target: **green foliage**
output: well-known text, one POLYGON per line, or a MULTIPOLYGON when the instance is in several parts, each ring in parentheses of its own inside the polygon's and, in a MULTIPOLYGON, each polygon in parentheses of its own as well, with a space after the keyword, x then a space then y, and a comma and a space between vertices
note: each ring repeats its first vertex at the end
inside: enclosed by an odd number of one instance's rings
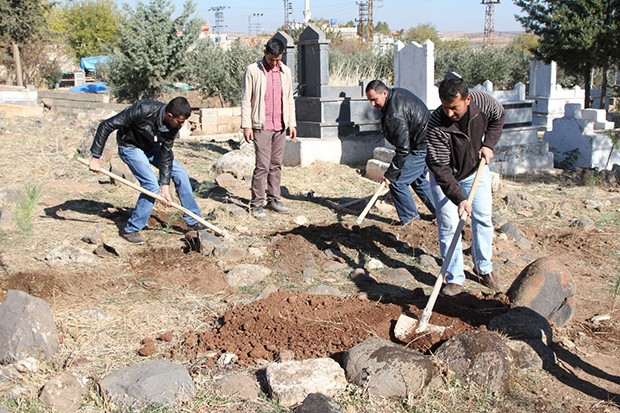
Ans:
POLYGON ((391 31, 388 24, 386 22, 380 21, 375 25, 374 32, 379 34, 390 35, 391 31))
POLYGON ((34 208, 40 197, 41 193, 41 186, 26 185, 25 190, 25 195, 15 207, 14 216, 19 229, 22 234, 29 234, 32 228, 32 219, 34 211, 34 208))
POLYGON ((189 72, 189 78, 192 85, 196 87, 206 96, 217 96, 220 100, 222 107, 239 105, 241 100, 241 91, 244 71, 249 64, 263 57, 262 46, 249 46, 240 40, 234 41, 228 51, 208 39, 201 39, 191 53, 191 64, 189 72))
POLYGON ((435 45, 439 45, 441 42, 441 38, 435 26, 430 23, 425 23, 423 24, 419 24, 416 26, 406 30, 399 39, 404 43, 407 44, 411 42, 415 42, 419 44, 423 44, 427 40, 431 40, 435 45))
POLYGON ((493 82, 495 90, 505 90, 514 88, 515 84, 519 82, 526 83, 529 75, 530 61, 531 55, 521 48, 508 46, 504 47, 498 47, 485 45, 475 48, 468 46, 451 49, 440 49, 436 50, 435 69, 436 82, 440 82, 447 73, 456 72, 464 78, 471 87, 482 83, 487 80, 493 82))
POLYGON ((177 18, 173 19, 174 8, 169 0, 153 0, 147 4, 138 1, 134 11, 125 3, 126 20, 119 25, 120 39, 111 56, 111 62, 109 66, 108 82, 112 91, 120 102, 130 102, 145 98, 158 99, 164 88, 173 86, 175 82, 184 81, 190 68, 192 50, 195 46, 202 24, 202 20, 191 17, 195 10, 195 4, 188 0, 184 4, 182 12, 177 18))
MULTIPOLYGON (((620 59, 620 41, 617 34, 620 28, 619 0, 514 0, 515 4, 521 8, 525 15, 515 17, 528 32, 538 35, 540 39, 535 51, 536 57, 548 62, 554 60, 570 74, 580 74, 586 87, 584 107, 589 107, 589 95, 592 70, 598 68, 606 72, 612 64, 620 59)), ((606 77, 603 77, 601 88, 606 89, 606 77)))
POLYGON ((51 5, 45 0, 0 0, 0 39, 13 42, 20 44, 31 38, 41 31, 45 24, 45 17, 51 5))
POLYGON ((350 49, 342 48, 340 49, 330 48, 329 53, 329 63, 330 85, 347 85, 356 84, 363 79, 383 79, 390 84, 393 80, 393 70, 394 52, 391 47, 385 52, 380 52, 359 44, 355 47, 350 49))
POLYGON ((117 4, 112 0, 79 0, 55 8, 49 17, 50 30, 59 37, 64 38, 73 50, 76 58, 100 55, 105 54, 117 41, 119 37, 120 14, 117 4))

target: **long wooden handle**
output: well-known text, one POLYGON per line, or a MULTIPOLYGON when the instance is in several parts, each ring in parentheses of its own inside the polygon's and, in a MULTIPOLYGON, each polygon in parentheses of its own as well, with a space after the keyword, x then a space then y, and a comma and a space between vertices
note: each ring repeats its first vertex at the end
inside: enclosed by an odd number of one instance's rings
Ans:
MULTIPOLYGON (((445 275, 457 243, 467 219, 467 211, 462 211, 459 222, 452 238, 451 243, 442 264, 439 274, 436 279, 435 283, 427 304, 421 315, 417 330, 415 331, 419 332, 423 331, 427 328, 432 312, 433 308, 439 293, 445 275)), ((470 204, 472 203, 486 162, 485 158, 481 158, 479 166, 477 170, 475 178, 468 196, 468 200, 470 204)))
MULTIPOLYGON (((105 175, 130 187, 140 192, 163 202, 167 203, 166 198, 145 189, 109 171, 103 169, 99 171, 105 175)), ((195 219, 206 227, 221 235, 226 238, 232 238, 232 236, 225 231, 209 223, 202 218, 200 216, 185 208, 181 205, 174 202, 170 202, 170 205, 195 219)), ((88 166, 89 162, 87 160, 78 157, 76 161, 88 166)))
POLYGON ((386 182, 382 181, 379 187, 370 200, 356 221, 356 225, 361 225, 362 222, 376 201, 381 192, 385 186, 385 183, 386 182))

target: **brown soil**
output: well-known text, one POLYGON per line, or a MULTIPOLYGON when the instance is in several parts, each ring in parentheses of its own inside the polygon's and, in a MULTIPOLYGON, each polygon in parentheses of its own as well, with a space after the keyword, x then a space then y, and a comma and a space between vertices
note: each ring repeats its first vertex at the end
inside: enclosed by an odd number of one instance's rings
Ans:
MULTIPOLYGON (((145 338, 156 340, 153 356, 173 358, 188 365, 193 374, 216 374, 218 357, 225 352, 236 354, 236 361, 225 368, 254 369, 279 357, 283 350, 291 350, 297 359, 329 356, 340 362, 343 352, 372 335, 401 343, 392 335, 395 322, 401 312, 419 319, 440 267, 419 265, 418 259, 423 253, 438 258, 436 224, 426 219, 405 227, 395 226, 396 214, 384 196, 360 226, 353 225, 356 217, 329 207, 374 193, 376 185, 361 178, 357 170, 341 165, 315 164, 306 168, 284 168, 284 202, 293 210, 290 215, 272 215, 263 223, 246 216, 235 218, 218 209, 225 202, 247 207, 250 185, 244 181, 234 188, 207 192, 198 200, 204 213, 236 237, 225 245, 247 251, 241 260, 228 259, 224 251, 209 257, 188 249, 183 236, 187 226, 175 211, 158 205, 143 235, 148 239, 144 246, 129 245, 118 236, 137 195, 130 188, 112 186, 105 177, 94 175, 72 159, 89 122, 55 117, 21 121, 6 119, 0 139, 2 189, 22 191, 28 185, 40 185, 43 193, 35 209, 32 232, 26 233, 0 220, 0 301, 8 289, 20 289, 49 302, 64 340, 53 366, 68 366, 90 377, 140 361, 139 351, 145 338), (44 260, 45 255, 60 244, 74 245, 92 251, 96 246, 79 241, 85 235, 98 231, 105 243, 113 247, 119 257, 97 258, 93 264, 51 265, 44 260), (262 264, 274 271, 262 285, 235 290, 227 287, 225 272, 238 262, 262 264), (109 317, 96 323, 79 319, 79 313, 101 307, 109 317), (371 259, 379 260, 386 268, 369 271, 370 276, 350 278, 355 269, 367 267, 371 259), (307 289, 321 285, 340 289, 342 296, 308 294, 307 289), (388 268, 405 268, 409 277, 393 277, 388 268), (300 214, 309 219, 309 225, 296 225, 293 219, 300 214), (260 291, 271 288, 276 291, 257 301, 260 291), (259 249, 263 255, 247 254, 248 246, 259 249), (301 194, 313 189, 319 197, 307 198, 301 194)), ((492 402, 497 411, 620 412, 620 339, 613 290, 618 280, 620 201, 619 188, 577 184, 570 176, 537 175, 504 181, 494 200, 495 216, 516 224, 532 245, 522 250, 510 239, 496 235, 495 260, 501 267, 502 291, 506 291, 516 276, 533 259, 553 255, 569 268, 576 286, 578 312, 567 326, 554 329, 554 345, 559 367, 540 373, 533 372, 518 376, 514 399, 509 394, 492 402), (539 203, 536 208, 526 205, 508 205, 505 200, 508 194, 526 194, 539 203), (573 219, 589 215, 596 224, 588 229, 570 225, 573 219), (604 202, 603 209, 588 208, 586 199, 604 202), (609 313, 610 321, 591 322, 592 316, 609 313)), ((465 293, 453 298, 438 298, 430 323, 448 327, 443 334, 424 334, 403 344, 429 355, 451 335, 470 329, 484 329, 491 318, 508 310, 510 304, 505 294, 488 291, 470 273, 465 293)), ((228 143, 191 141, 177 143, 175 154, 199 184, 213 182, 212 163, 230 148, 228 143)), ((30 381, 33 396, 50 375, 30 381)), ((459 411, 487 411, 473 404, 459 411)), ((465 245, 472 236, 466 228, 465 245)), ((350 208, 360 212, 363 203, 350 208)))

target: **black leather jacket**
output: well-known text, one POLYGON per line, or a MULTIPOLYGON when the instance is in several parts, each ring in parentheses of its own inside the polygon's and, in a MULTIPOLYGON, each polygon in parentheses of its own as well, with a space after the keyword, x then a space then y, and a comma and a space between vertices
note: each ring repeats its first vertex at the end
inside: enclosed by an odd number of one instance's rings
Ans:
POLYGON ((411 151, 426 149, 426 126, 430 113, 425 103, 413 93, 405 89, 399 88, 388 89, 388 94, 382 110, 381 125, 384 136, 395 148, 395 155, 384 176, 393 183, 399 177, 406 158, 411 151))
POLYGON ((172 150, 174 139, 178 137, 179 129, 170 128, 164 121, 164 117, 166 104, 152 100, 141 100, 128 107, 116 115, 101 122, 98 127, 90 150, 93 157, 100 157, 108 137, 113 131, 117 130, 116 140, 119 146, 134 147, 141 149, 146 153, 152 150, 157 143, 161 145, 159 168, 159 185, 169 185, 170 177, 174 155, 172 150))

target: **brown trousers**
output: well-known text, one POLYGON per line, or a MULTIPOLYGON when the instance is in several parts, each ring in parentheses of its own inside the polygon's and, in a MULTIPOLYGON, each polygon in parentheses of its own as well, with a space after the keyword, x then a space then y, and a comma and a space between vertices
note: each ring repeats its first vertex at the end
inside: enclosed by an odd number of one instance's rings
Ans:
POLYGON ((255 168, 253 172, 251 193, 252 197, 251 202, 251 206, 263 205, 266 195, 268 201, 280 199, 281 195, 281 170, 284 153, 286 134, 285 130, 278 131, 260 130, 254 129, 254 144, 256 156, 256 161, 255 168))

